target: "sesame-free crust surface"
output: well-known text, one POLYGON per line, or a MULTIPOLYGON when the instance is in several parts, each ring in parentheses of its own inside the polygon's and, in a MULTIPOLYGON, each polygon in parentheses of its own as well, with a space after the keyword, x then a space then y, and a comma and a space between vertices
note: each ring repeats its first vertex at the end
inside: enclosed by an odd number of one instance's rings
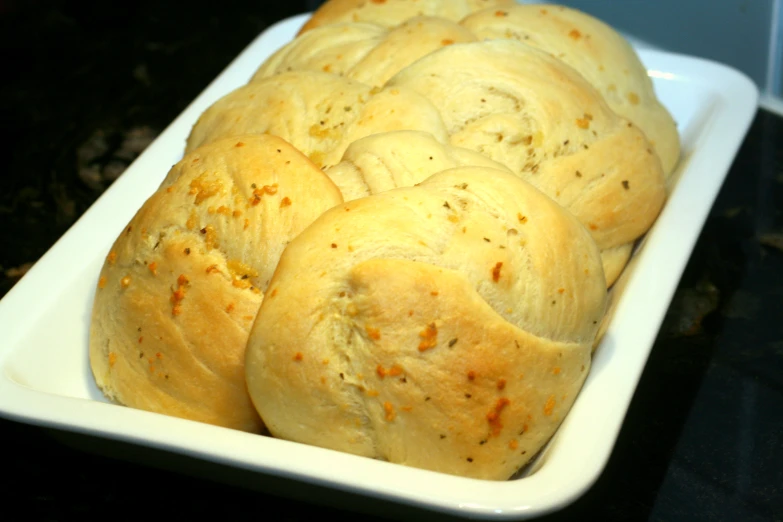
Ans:
POLYGON ((659 158, 640 129, 611 110, 600 94, 575 70, 549 54, 515 40, 502 39, 448 46, 426 56, 402 70, 387 82, 387 87, 406 87, 426 97, 439 109, 453 145, 477 151, 506 166, 572 212, 588 228, 601 249, 606 251, 604 268, 609 285, 614 281, 627 261, 633 242, 650 228, 663 205, 666 195, 665 180, 659 158))
POLYGON ((281 139, 266 134, 221 140, 193 151, 172 168, 162 185, 145 203, 116 240, 101 271, 93 309, 90 340, 90 362, 97 385, 107 397, 127 406, 251 432, 260 432, 263 425, 247 394, 244 373, 244 353, 249 331, 262 300, 264 292, 285 245, 322 212, 343 200, 338 190, 311 162, 281 139))
POLYGON ((246 373, 249 391, 273 436, 440 472, 494 480, 505 480, 528 461, 552 435, 572 403, 588 371, 592 344, 605 307, 606 289, 597 247, 578 220, 530 185, 505 171, 486 172, 487 168, 465 167, 440 172, 415 187, 399 188, 340 205, 321 216, 289 245, 282 257, 248 341, 246 373))

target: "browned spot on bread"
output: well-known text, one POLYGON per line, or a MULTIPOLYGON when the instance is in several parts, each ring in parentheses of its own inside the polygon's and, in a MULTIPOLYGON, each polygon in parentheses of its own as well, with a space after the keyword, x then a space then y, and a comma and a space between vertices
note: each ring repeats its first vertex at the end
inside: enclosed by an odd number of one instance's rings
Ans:
POLYGON ((554 409, 555 405, 555 399, 554 395, 550 395, 545 404, 543 409, 545 415, 550 416, 552 413, 554 409))
POLYGON ((491 427, 491 435, 498 436, 503 427, 503 425, 500 419, 500 416, 504 408, 510 404, 510 400, 505 397, 499 398, 494 407, 486 416, 487 420, 491 427))
POLYGON ((384 402, 383 407, 384 407, 385 415, 386 420, 391 422, 395 419, 396 415, 393 406, 390 402, 386 401, 388 402, 384 402))
POLYGON ((495 266, 493 267, 492 272, 492 278, 494 282, 498 282, 501 274, 501 271, 503 264, 502 262, 497 262, 495 266))
POLYGON ((434 348, 437 344, 437 337, 438 331, 436 326, 434 322, 427 325, 424 330, 419 333, 421 340, 418 346, 418 350, 422 352, 434 348))
POLYGON ((381 335, 379 329, 366 325, 365 328, 367 334, 370 339, 375 340, 379 340, 381 339, 381 335))

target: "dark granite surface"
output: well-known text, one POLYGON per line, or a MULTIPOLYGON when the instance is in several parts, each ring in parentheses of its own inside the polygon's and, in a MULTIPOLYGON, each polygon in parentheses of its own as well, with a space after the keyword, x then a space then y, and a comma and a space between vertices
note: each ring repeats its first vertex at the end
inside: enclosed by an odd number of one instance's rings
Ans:
MULTIPOLYGON (((593 488, 573 505, 551 516, 551 520, 783 520, 783 214, 783 118, 761 111, 757 116, 707 222, 654 347, 607 468, 593 488)), ((257 34, 272 22, 309 8, 308 1, 292 1, 279 8, 261 7, 265 3, 223 0, 209 10, 160 5, 153 1, 111 2, 0 1, 0 50, 5 66, 0 88, 3 167, 0 182, 0 297, 5 293, 145 147, 257 34)), ((331 508, 324 508, 146 466, 160 456, 127 454, 134 463, 98 456, 69 447, 39 428, 0 419, 3 474, 11 480, 0 489, 4 520, 132 520, 219 513, 229 519, 305 520, 332 515, 343 520, 363 520, 369 517, 331 508)), ((297 495, 296 484, 286 484, 286 493, 297 495)), ((96 441, 86 441, 93 451, 100 448, 96 441)))

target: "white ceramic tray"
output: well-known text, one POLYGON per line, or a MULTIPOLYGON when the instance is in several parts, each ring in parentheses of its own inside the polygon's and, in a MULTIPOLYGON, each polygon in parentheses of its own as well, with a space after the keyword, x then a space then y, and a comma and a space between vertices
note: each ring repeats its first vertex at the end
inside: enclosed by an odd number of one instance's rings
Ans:
POLYGON ((108 404, 93 383, 88 361, 88 337, 91 306, 99 270, 113 240, 182 154, 186 136, 199 114, 218 98, 248 81, 260 62, 291 38, 306 18, 302 15, 278 23, 256 39, 166 130, 0 302, 0 415, 17 421, 139 445, 222 465, 264 480, 297 481, 390 502, 473 518, 514 519, 533 517, 565 506, 587 490, 604 468, 662 320, 707 215, 756 110, 757 89, 745 76, 724 66, 695 58, 651 51, 640 51, 659 95, 678 123, 683 145, 679 179, 666 206, 623 278, 616 294, 613 318, 595 355, 592 370, 576 402, 552 442, 523 477, 501 483, 449 476, 108 404))

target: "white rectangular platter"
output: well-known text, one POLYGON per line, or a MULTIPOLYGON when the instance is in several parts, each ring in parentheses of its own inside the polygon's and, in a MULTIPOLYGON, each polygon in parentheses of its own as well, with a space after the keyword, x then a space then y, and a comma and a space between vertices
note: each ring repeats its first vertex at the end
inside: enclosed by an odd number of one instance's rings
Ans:
POLYGON ((220 97, 245 83, 265 58, 295 35, 306 14, 278 23, 260 36, 193 102, 0 302, 0 415, 18 421, 159 449, 265 476, 291 479, 415 507, 473 518, 520 519, 536 516, 565 506, 587 490, 605 466, 660 325, 711 206, 757 109, 757 89, 745 76, 722 65, 690 57, 645 50, 639 51, 660 97, 676 119, 682 139, 683 153, 676 185, 665 208, 615 292, 613 318, 595 355, 592 370, 576 403, 545 452, 523 477, 500 483, 449 476, 113 405, 106 402, 94 384, 88 361, 89 318, 99 270, 114 239, 181 156, 186 137, 200 113, 220 97))

